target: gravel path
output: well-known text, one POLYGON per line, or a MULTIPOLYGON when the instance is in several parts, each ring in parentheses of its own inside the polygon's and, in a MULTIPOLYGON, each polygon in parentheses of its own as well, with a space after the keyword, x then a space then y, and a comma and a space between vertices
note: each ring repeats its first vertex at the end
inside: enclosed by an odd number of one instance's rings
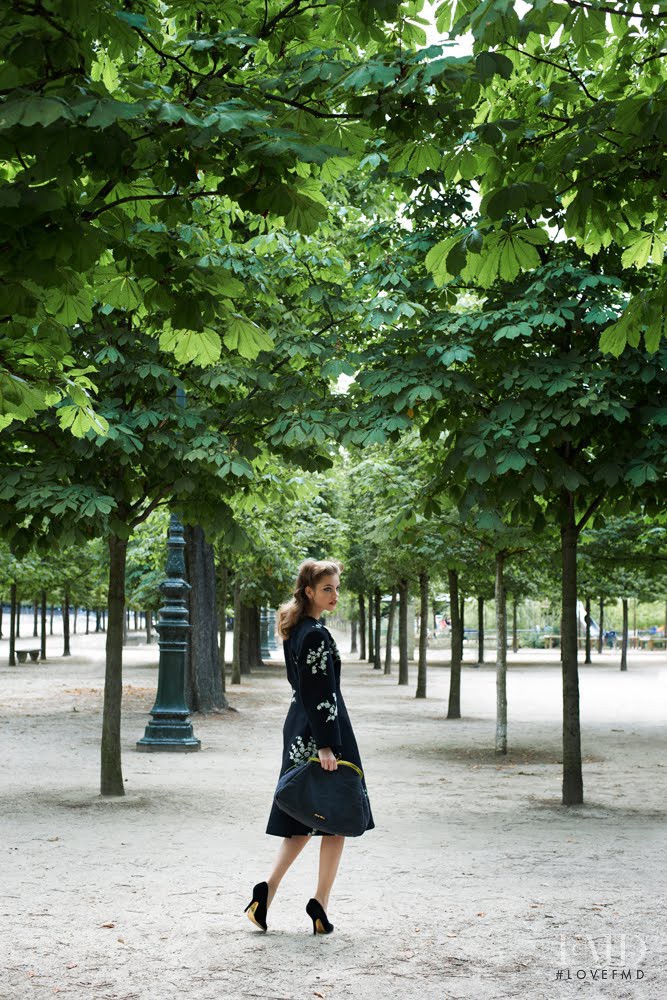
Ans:
POLYGON ((661 653, 632 653, 626 675, 608 653, 580 670, 585 806, 567 809, 560 806, 561 683, 557 652, 509 654, 509 754, 501 760, 494 755, 495 672, 493 666, 462 669, 462 720, 446 720, 449 673, 445 665, 430 665, 428 699, 415 701, 416 667, 412 665, 408 688, 354 660, 343 662, 343 689, 361 751, 377 829, 347 842, 328 911, 336 932, 315 938, 303 906, 315 889, 317 842, 309 844, 287 875, 268 914, 269 933, 259 932, 242 913, 255 882, 265 879, 280 841, 263 833, 280 762, 281 728, 291 692, 277 661, 227 690, 234 712, 194 718, 202 752, 184 755, 135 753, 156 688, 157 648, 133 645, 126 649, 123 730, 126 797, 102 801, 98 792, 104 638, 74 637, 72 658, 6 668, 6 642, 0 642, 0 734, 3 768, 0 780, 0 999, 13 1000, 60 995, 77 1000, 243 1000, 247 997, 265 1000, 489 1000, 499 998, 538 1000, 577 996, 658 1000, 667 994, 666 799, 665 795, 667 663, 661 653))

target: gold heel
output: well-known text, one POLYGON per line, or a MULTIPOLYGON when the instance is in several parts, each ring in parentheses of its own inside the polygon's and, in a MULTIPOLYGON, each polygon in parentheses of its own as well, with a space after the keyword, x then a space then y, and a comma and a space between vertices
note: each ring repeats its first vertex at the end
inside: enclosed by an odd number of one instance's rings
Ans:
POLYGON ((244 911, 253 924, 264 931, 267 931, 266 916, 268 897, 268 883, 264 882, 256 885, 253 890, 253 897, 250 903, 245 907, 244 911))
POLYGON ((313 934, 330 934, 334 929, 334 925, 329 921, 323 908, 319 902, 315 899, 311 897, 306 907, 306 913, 310 916, 313 923, 313 934))

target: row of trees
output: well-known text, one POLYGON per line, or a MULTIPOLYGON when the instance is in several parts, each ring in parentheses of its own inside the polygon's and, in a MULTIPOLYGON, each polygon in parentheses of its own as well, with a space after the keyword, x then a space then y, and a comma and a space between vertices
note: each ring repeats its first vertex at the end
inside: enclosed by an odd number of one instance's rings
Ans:
MULTIPOLYGON (((434 593, 446 593, 452 582, 458 595, 457 613, 453 617, 455 644, 462 641, 464 625, 477 627, 479 663, 484 661, 484 606, 494 599, 495 535, 465 524, 452 506, 447 515, 406 526, 403 512, 415 510, 416 497, 423 486, 423 457, 417 440, 405 437, 397 450, 373 445, 372 456, 357 462, 341 461, 312 487, 313 510, 305 518, 301 500, 289 507, 276 500, 271 506, 271 515, 252 519, 253 543, 241 532, 242 549, 227 549, 219 542, 212 547, 210 567, 200 576, 202 586, 218 585, 217 616, 221 626, 228 613, 238 612, 238 642, 233 651, 234 681, 258 661, 259 605, 276 605, 288 590, 296 556, 284 537, 292 537, 304 552, 316 541, 320 555, 335 549, 346 560, 345 589, 353 592, 344 607, 352 626, 352 651, 356 653, 358 632, 361 658, 366 658, 366 637, 371 661, 382 592, 392 593, 387 622, 393 627, 400 594, 424 601, 426 623, 435 612, 434 593), (476 620, 464 622, 465 597, 477 598, 476 620)), ((579 566, 580 595, 590 616, 594 612, 600 628, 598 645, 601 649, 603 628, 609 624, 609 605, 619 600, 623 609, 622 664, 626 665, 630 599, 657 602, 667 595, 666 563, 662 556, 665 529, 647 517, 628 516, 609 520, 605 527, 591 530, 585 535, 579 566)), ((57 558, 18 560, 4 549, 0 589, 14 598, 34 595, 35 630, 39 605, 52 596, 54 583, 65 577, 66 595, 73 604, 95 605, 95 630, 101 627, 108 569, 98 539, 63 551, 57 558)), ((513 602, 513 634, 516 647, 517 604, 527 599, 547 598, 557 606, 559 578, 553 556, 558 545, 554 533, 525 531, 523 542, 505 561, 503 578, 506 600, 513 602)), ((161 604, 158 584, 163 574, 166 512, 155 511, 129 541, 125 603, 128 611, 145 609, 149 642, 151 617, 161 604)), ((69 653, 69 615, 64 616, 65 655, 69 653)), ((586 662, 590 662, 590 627, 586 629, 586 662)), ((187 552, 195 551, 195 540, 189 528, 187 552)), ((402 657, 401 674, 407 677, 407 657, 402 657)), ((439 609, 451 612, 451 598, 439 609)), ((226 658, 223 634, 220 664, 226 658)))
MULTIPOLYGON (((273 546, 294 556, 342 549, 335 534, 312 525, 318 472, 332 466, 342 445, 362 467, 348 490, 362 542, 367 526, 391 543, 374 555, 402 589, 417 574, 422 596, 428 592, 428 552, 446 569, 454 621, 460 572, 490 553, 501 633, 508 572, 538 532, 560 535, 564 694, 564 803, 582 801, 576 641, 577 549, 585 531, 635 513, 661 528, 665 484, 664 211, 662 166, 665 22, 648 2, 604 12, 596 2, 532 3, 521 16, 510 2, 464 0, 437 6, 438 30, 475 39, 471 56, 450 55, 446 43, 426 47, 421 0, 214 3, 201 12, 190 5, 146 2, 138 14, 114 2, 102 9, 46 2, 15 5, 1 13, 3 245, 0 321, 0 531, 19 558, 100 538, 108 551, 108 634, 102 780, 104 794, 123 794, 120 760, 120 689, 128 542, 155 511, 172 506, 196 532, 197 566, 211 565, 210 545, 222 546, 223 558, 266 567, 248 603, 292 574, 267 580, 273 546), (394 508, 369 508, 364 486, 375 460, 387 462, 399 496, 394 508), (468 553, 451 555, 454 536, 468 553)), ((460 665, 453 657, 450 711, 459 705, 460 665)), ((359 550, 358 573, 370 558, 359 550)))

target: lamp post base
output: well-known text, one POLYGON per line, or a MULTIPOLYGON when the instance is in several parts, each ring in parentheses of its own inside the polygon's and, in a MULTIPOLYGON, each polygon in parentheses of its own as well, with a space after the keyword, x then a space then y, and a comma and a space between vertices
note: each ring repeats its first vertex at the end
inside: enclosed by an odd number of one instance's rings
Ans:
POLYGON ((146 727, 144 737, 136 742, 136 749, 141 752, 158 751, 194 752, 201 748, 201 741, 194 736, 192 724, 182 718, 168 719, 163 718, 152 720, 146 727))
POLYGON ((201 741, 195 738, 178 740, 164 739, 153 739, 144 737, 136 743, 136 750, 139 752, 153 752, 158 751, 181 752, 195 752, 201 749, 201 741))

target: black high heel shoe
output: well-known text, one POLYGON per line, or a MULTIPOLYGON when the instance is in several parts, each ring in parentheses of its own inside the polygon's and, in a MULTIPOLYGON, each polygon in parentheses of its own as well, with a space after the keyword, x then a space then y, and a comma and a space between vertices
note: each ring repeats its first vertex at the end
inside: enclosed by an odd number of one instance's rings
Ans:
POLYGON ((311 898, 306 905, 306 911, 313 921, 313 934, 328 934, 334 931, 334 925, 328 919, 325 911, 322 906, 315 898, 311 898))
POLYGON ((255 885, 253 889, 253 897, 250 903, 246 907, 243 911, 248 913, 248 917, 256 926, 260 927, 263 931, 267 931, 266 917, 267 913, 268 891, 268 883, 265 881, 255 885))

